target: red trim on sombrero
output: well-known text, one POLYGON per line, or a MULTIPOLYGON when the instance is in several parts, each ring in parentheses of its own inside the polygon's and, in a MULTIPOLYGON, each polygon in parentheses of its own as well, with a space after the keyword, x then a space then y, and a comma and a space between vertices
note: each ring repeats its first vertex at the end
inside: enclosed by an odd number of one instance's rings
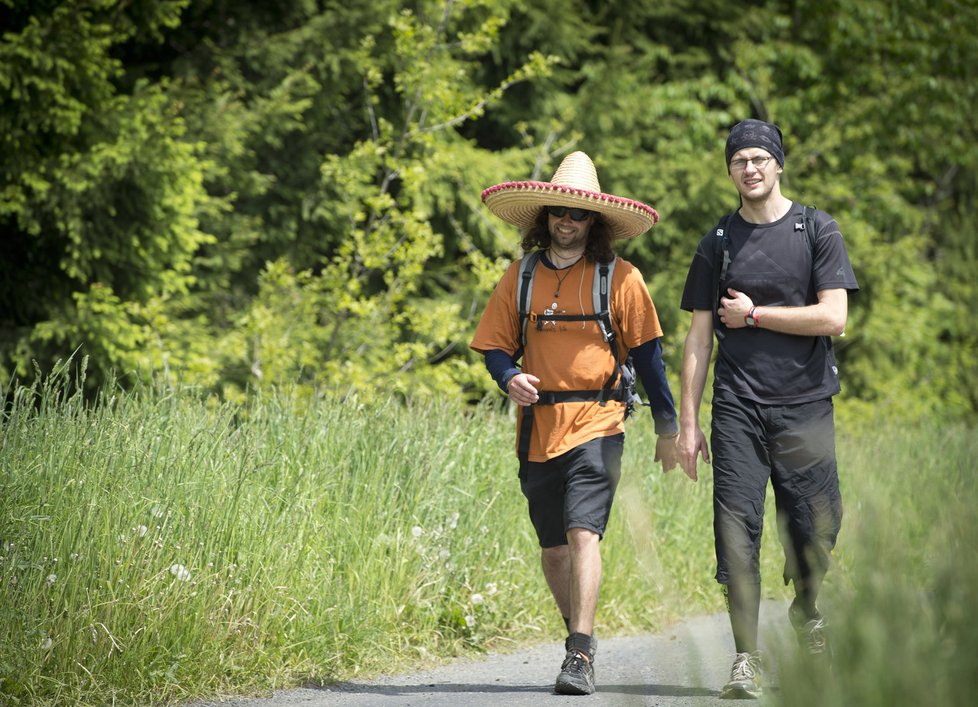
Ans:
POLYGON ((658 220, 658 214, 655 209, 643 203, 630 199, 609 194, 558 185, 549 182, 529 181, 515 181, 499 184, 485 189, 482 193, 481 197, 484 203, 487 197, 497 192, 504 191, 515 191, 530 190, 538 192, 557 192, 574 195, 609 203, 632 208, 648 213, 651 217, 654 225, 658 220))

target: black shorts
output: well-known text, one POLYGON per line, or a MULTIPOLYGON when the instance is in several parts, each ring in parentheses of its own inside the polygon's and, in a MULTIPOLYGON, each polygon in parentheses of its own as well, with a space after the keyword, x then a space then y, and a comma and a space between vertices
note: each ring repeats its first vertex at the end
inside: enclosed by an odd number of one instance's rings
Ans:
POLYGON ((779 537, 785 553, 784 580, 818 578, 825 574, 841 526, 842 506, 836 459, 832 399, 790 405, 763 405, 738 397, 726 390, 716 389, 712 405, 712 427, 714 527, 717 562, 717 581, 725 585, 736 579, 760 582, 759 558, 767 484, 770 479, 775 496, 779 537))
POLYGON ((624 439, 623 433, 591 440, 545 462, 521 461, 519 474, 521 489, 529 504, 529 514, 542 548, 548 548, 567 544, 567 531, 571 528, 584 528, 603 536, 609 517, 615 492, 620 476, 624 439))

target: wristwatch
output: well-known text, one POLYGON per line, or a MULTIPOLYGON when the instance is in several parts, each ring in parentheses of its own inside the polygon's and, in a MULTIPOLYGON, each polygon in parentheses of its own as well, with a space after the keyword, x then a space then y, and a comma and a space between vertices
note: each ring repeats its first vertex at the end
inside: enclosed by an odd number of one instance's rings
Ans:
POLYGON ((759 317, 756 313, 756 307, 752 306, 749 311, 745 317, 745 323, 748 328, 757 328, 759 325, 759 317))

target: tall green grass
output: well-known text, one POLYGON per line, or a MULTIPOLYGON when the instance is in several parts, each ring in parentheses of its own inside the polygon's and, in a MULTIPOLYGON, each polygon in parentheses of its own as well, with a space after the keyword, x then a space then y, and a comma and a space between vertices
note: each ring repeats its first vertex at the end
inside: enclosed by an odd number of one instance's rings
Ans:
POLYGON ((774 702, 795 707, 849 705, 876 707, 910 705, 973 705, 978 693, 978 483, 978 436, 972 428, 927 426, 899 428, 891 425, 846 441, 841 453, 846 513, 835 570, 829 575, 821 603, 830 623, 831 661, 814 661, 787 646, 780 656, 781 687, 774 702))
MULTIPOLYGON (((326 682, 402 669, 467 653, 561 638, 563 628, 539 569, 538 550, 516 479, 513 420, 489 406, 473 408, 438 402, 359 405, 355 400, 304 399, 286 392, 239 406, 215 403, 188 390, 107 391, 87 405, 63 372, 38 386, 13 390, 6 396, 0 444, 0 701, 31 703, 164 703, 225 692, 247 693, 309 681, 326 682)), ((974 619, 974 526, 973 485, 964 473, 976 451, 968 430, 953 430, 939 438, 911 430, 896 441, 908 455, 873 439, 842 443, 848 513, 833 584, 826 590, 833 614, 878 586, 863 614, 878 631, 864 640, 889 641, 884 611, 916 615, 888 592, 904 587, 936 632, 939 608, 950 618, 974 619)), ((605 569, 597 631, 603 635, 659 629, 681 615, 721 609, 713 568, 709 468, 696 484, 653 467, 651 419, 629 421, 623 479, 603 548, 605 569)), ((763 555, 766 595, 785 598, 776 533, 768 532, 763 555)), ((968 636, 943 633, 944 650, 968 636)))

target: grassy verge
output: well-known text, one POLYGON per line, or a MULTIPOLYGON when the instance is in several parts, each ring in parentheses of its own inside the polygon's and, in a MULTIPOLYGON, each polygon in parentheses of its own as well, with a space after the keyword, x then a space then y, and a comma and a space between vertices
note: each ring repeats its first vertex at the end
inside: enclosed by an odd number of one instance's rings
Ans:
POLYGON ((774 702, 795 707, 847 705, 878 707, 898 705, 972 705, 978 686, 978 527, 975 514, 978 490, 974 466, 978 456, 978 436, 972 428, 901 428, 890 426, 860 435, 844 445, 846 516, 835 569, 829 576, 821 602, 831 622, 832 664, 810 660, 787 648, 782 654, 782 687, 774 702))
MULTIPOLYGON (((222 692, 254 692, 309 680, 327 682, 560 636, 562 628, 538 568, 538 552, 516 479, 512 421, 495 410, 435 403, 360 405, 354 401, 306 400, 285 394, 239 406, 218 405, 186 391, 145 391, 130 395, 108 393, 89 407, 57 375, 41 388, 18 389, 7 397, 0 435, 0 695, 10 703, 165 703, 222 692)), ((939 608, 974 619, 974 556, 973 516, 956 516, 975 500, 973 483, 962 473, 976 451, 967 430, 952 430, 936 441, 919 431, 902 435, 898 450, 886 439, 843 443, 848 517, 829 600, 842 606, 861 601, 867 616, 893 610, 907 596, 886 592, 903 586, 937 632, 939 608), (901 547, 900 583, 892 581, 895 560, 884 554, 901 547), (884 587, 864 600, 874 582, 884 587)), ((604 547, 605 571, 598 630, 603 635, 659 629, 677 617, 722 607, 713 576, 709 469, 695 485, 677 473, 665 475, 653 468, 651 420, 629 422, 624 477, 604 547)), ((785 597, 775 532, 765 536, 765 593, 785 597)), ((952 645, 967 635, 933 634, 952 645)))

